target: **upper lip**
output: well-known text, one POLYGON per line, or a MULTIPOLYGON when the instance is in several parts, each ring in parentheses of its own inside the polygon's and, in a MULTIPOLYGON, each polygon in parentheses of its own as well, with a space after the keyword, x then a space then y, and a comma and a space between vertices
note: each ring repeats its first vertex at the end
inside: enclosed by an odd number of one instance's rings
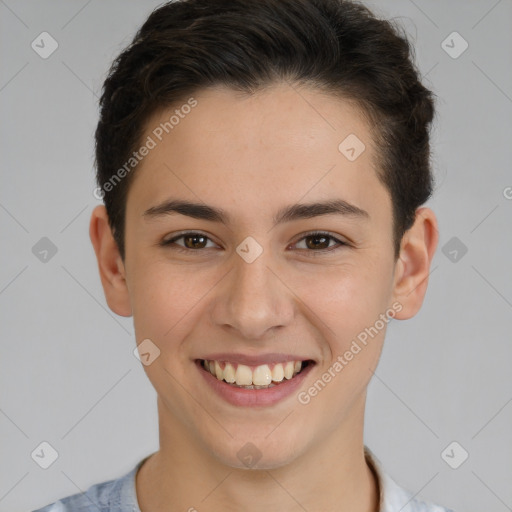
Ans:
POLYGON ((299 356, 295 354, 271 353, 256 355, 250 355, 238 353, 213 353, 200 358, 209 361, 225 361, 251 366, 257 366, 265 364, 273 364, 282 363, 290 361, 313 361, 311 358, 299 356))

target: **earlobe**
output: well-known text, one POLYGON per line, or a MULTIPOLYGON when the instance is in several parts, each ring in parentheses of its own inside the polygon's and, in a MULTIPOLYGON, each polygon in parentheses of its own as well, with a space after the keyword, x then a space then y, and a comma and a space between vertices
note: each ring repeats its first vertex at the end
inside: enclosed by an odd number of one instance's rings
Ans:
POLYGON ((433 211, 428 208, 418 208, 414 224, 404 235, 401 245, 400 256, 396 263, 393 299, 402 305, 402 310, 395 316, 399 319, 407 319, 413 317, 420 309, 426 293, 432 260, 438 243, 438 236, 437 220, 433 211))
POLYGON ((125 268, 116 242, 112 234, 108 219, 106 209, 103 205, 99 205, 92 212, 89 229, 90 238, 95 251, 98 264, 98 268, 107 303, 111 310, 119 315, 128 317, 132 315, 129 293, 126 281, 126 275, 125 268))

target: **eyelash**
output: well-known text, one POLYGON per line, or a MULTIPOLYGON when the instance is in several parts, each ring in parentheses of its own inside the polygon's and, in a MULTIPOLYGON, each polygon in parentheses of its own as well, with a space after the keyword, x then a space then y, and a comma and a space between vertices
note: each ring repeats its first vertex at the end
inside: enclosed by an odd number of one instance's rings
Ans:
MULTIPOLYGON (((337 247, 317 250, 307 249, 303 249, 315 256, 318 254, 321 255, 337 251, 343 247, 349 245, 349 244, 333 236, 329 232, 316 231, 305 233, 298 241, 294 243, 294 245, 303 240, 309 237, 325 237, 335 241, 339 244, 337 247)), ((160 244, 161 246, 169 248, 174 251, 185 253, 196 252, 207 249, 208 248, 198 249, 192 249, 180 246, 175 244, 176 241, 190 235, 194 236, 202 236, 210 240, 211 240, 206 234, 199 232, 191 231, 193 232, 184 232, 168 240, 163 240, 160 244)))

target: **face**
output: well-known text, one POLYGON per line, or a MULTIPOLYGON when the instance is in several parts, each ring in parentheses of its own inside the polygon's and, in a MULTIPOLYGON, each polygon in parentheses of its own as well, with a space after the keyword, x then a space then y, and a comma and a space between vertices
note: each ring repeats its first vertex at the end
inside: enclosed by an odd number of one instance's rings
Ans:
POLYGON ((149 136, 157 143, 140 162, 127 197, 125 241, 126 255, 121 267, 130 311, 118 310, 120 314, 133 314, 137 344, 149 339, 153 361, 143 367, 157 392, 161 416, 175 430, 217 460, 234 467, 244 467, 239 451, 248 441, 260 460, 257 466, 269 468, 287 464, 334 435, 351 435, 362 426, 366 388, 378 361, 388 320, 401 309, 395 287, 404 267, 393 259, 392 203, 389 193, 379 180, 374 167, 375 155, 368 127, 359 111, 348 103, 313 90, 277 85, 248 97, 223 88, 207 89, 193 96, 198 103, 158 140, 155 129, 170 118, 176 108, 160 112, 149 121, 143 141, 149 136), (224 382, 235 378, 240 382, 273 383, 270 388, 244 389, 224 382), (288 362, 301 361, 304 368, 292 378, 282 377, 288 362), (218 360, 211 368, 222 381, 201 366, 201 360, 218 360), (331 207, 299 208, 291 206, 331 202, 331 207), (201 206, 177 209, 172 201, 195 203, 201 206))

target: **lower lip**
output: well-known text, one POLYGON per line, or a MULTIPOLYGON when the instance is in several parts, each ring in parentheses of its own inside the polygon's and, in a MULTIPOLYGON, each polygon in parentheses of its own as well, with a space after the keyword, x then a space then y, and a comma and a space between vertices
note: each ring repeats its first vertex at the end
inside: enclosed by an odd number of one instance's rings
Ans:
POLYGON ((219 395, 230 404, 237 406, 255 407, 258 406, 270 406, 282 400, 297 391, 314 365, 312 362, 298 374, 290 380, 284 379, 281 383, 269 388, 253 389, 238 388, 219 380, 203 367, 201 360, 195 362, 198 369, 208 385, 219 395))

